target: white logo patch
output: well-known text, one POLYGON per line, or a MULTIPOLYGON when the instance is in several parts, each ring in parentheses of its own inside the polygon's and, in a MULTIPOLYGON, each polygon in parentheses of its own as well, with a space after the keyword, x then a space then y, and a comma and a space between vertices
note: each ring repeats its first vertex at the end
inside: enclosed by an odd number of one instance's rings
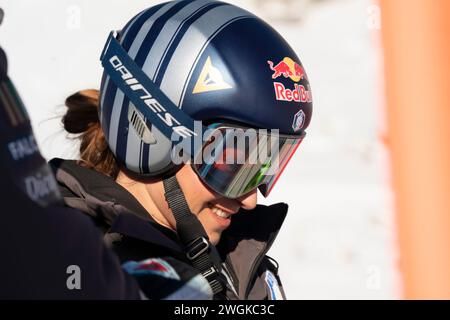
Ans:
POLYGON ((267 270, 266 273, 265 280, 269 289, 270 293, 270 300, 284 300, 283 296, 281 292, 279 284, 274 274, 271 272, 267 270))

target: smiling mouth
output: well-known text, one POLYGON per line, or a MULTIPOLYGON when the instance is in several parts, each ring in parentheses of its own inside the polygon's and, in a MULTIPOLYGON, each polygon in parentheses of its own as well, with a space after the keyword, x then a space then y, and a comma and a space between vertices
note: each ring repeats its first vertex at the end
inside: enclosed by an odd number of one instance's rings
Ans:
POLYGON ((225 219, 229 219, 231 215, 216 207, 213 207, 211 210, 218 216, 225 219))

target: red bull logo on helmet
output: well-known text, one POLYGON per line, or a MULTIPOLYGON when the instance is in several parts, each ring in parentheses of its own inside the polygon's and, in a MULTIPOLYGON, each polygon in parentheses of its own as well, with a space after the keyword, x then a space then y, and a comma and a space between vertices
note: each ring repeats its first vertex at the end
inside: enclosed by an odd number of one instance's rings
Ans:
POLYGON ((312 96, 309 87, 305 88, 305 86, 296 83, 303 79, 307 79, 306 73, 301 65, 290 58, 286 56, 282 61, 275 65, 272 61, 268 60, 267 62, 270 68, 273 72, 272 79, 276 79, 280 77, 289 78, 294 82, 294 88, 286 88, 284 84, 278 81, 274 82, 274 88, 276 100, 283 101, 293 101, 303 103, 307 102, 308 103, 312 102, 312 96))
POLYGON ((290 78, 292 81, 297 82, 304 78, 307 79, 306 73, 301 65, 290 58, 286 56, 282 61, 275 65, 272 61, 268 60, 267 62, 270 68, 274 73, 272 75, 272 79, 275 79, 283 75, 285 78, 290 78))
POLYGON ((290 101, 301 102, 303 103, 308 102, 308 103, 312 102, 312 98, 311 91, 306 89, 303 85, 294 84, 294 89, 289 89, 285 87, 282 83, 278 82, 274 82, 274 87, 275 91, 276 99, 282 101, 290 101))

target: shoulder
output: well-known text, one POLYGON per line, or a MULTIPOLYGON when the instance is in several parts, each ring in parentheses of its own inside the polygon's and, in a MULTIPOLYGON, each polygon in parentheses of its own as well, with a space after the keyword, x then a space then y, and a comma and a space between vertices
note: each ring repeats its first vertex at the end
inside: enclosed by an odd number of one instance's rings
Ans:
POLYGON ((55 175, 66 206, 80 210, 94 221, 98 228, 103 231, 105 243, 114 248, 121 261, 132 259, 140 259, 160 255, 174 255, 181 250, 176 238, 176 234, 153 221, 148 213, 133 196, 113 179, 99 172, 82 166, 73 160, 53 159, 50 163, 55 175))

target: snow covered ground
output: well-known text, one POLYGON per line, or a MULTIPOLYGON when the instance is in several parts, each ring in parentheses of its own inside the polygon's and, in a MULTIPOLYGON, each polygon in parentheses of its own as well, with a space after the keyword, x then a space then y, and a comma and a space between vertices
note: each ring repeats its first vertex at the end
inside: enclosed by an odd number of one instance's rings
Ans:
MULTIPOLYGON (((289 299, 390 299, 399 297, 399 282, 393 218, 386 151, 380 142, 383 126, 380 49, 377 45, 379 31, 376 27, 376 9, 369 0, 284 0, 249 0, 245 1, 228 1, 242 6, 270 21, 297 51, 307 71, 312 86, 314 101, 314 114, 307 136, 268 200, 260 198, 262 203, 285 202, 290 203, 290 213, 270 254, 279 261, 281 274, 289 299)), ((10 75, 21 93, 28 108, 42 152, 46 158, 59 157, 76 158, 77 145, 66 137, 59 123, 65 97, 79 89, 98 88, 102 70, 98 58, 109 30, 121 28, 130 17, 156 1, 27 0, 3 0, 1 5, 5 12, 4 24, 0 27, 0 43, 7 50, 10 66, 10 75)))

